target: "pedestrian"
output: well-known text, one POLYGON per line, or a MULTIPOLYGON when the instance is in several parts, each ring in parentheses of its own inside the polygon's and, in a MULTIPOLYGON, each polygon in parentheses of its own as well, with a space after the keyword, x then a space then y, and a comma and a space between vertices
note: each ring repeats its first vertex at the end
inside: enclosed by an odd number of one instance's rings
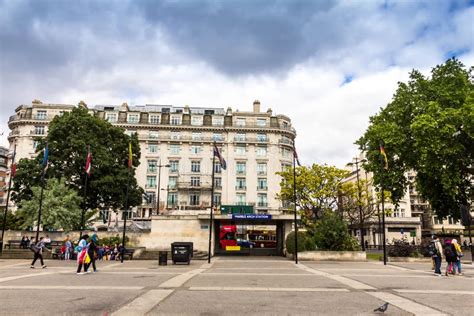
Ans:
POLYGON ((97 240, 98 238, 96 234, 93 234, 91 238, 90 237, 90 241, 88 249, 88 254, 90 258, 90 261, 85 268, 86 272, 88 270, 91 265, 92 265, 94 274, 96 271, 97 273, 96 262, 95 264, 96 259, 97 249, 97 240))
POLYGON ((72 243, 69 238, 69 235, 67 235, 64 246, 65 246, 65 254, 64 259, 66 260, 70 260, 71 258, 71 254, 73 251, 72 243))
POLYGON ((467 242, 467 240, 464 240, 463 243, 464 248, 466 249, 468 245, 467 242))
POLYGON ((77 274, 80 275, 86 273, 87 273, 87 268, 88 268, 87 264, 83 264, 87 253, 88 248, 87 239, 90 237, 86 234, 82 236, 80 241, 79 242, 78 246, 76 246, 77 258, 78 267, 77 270, 77 274), (81 271, 84 266, 84 272, 81 272, 81 271))
POLYGON ((34 269, 35 262, 36 262, 39 258, 43 269, 47 267, 44 263, 42 253, 44 248, 45 249, 49 252, 48 248, 46 248, 43 237, 42 236, 37 244, 34 244, 34 242, 31 243, 31 249, 34 253, 34 258, 31 264, 31 268, 34 269))
POLYGON ((27 236, 25 235, 24 235, 21 240, 20 244, 20 248, 22 249, 26 249, 28 247, 29 241, 27 236))
POLYGON ((440 242, 437 236, 433 234, 433 238, 430 245, 430 253, 435 264, 435 272, 434 272, 436 276, 441 276, 441 266, 443 250, 440 242))
POLYGON ((454 264, 456 263, 457 259, 456 251, 455 250, 454 246, 451 242, 450 240, 446 240, 444 248, 444 255, 446 259, 447 265, 445 272, 445 276, 448 276, 450 273, 455 274, 454 264))
POLYGON ((454 269, 455 271, 457 267, 458 273, 460 275, 462 275, 461 266, 461 258, 463 257, 463 253, 460 245, 455 238, 451 242, 454 247, 457 258, 457 259, 454 265, 454 269))

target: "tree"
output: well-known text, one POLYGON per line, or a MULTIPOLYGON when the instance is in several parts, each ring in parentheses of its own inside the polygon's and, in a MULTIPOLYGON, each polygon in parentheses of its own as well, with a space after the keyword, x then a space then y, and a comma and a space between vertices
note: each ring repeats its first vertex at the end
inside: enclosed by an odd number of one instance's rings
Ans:
POLYGON ((399 83, 398 88, 391 102, 377 114, 370 118, 370 126, 362 137, 356 142, 366 155, 369 162, 365 168, 374 173, 374 182, 390 191, 393 202, 397 204, 401 200, 408 185, 407 172, 411 170, 416 172, 416 189, 424 199, 428 201, 439 218, 451 216, 457 220, 460 216, 459 205, 467 205, 473 200, 474 144, 474 82, 471 69, 467 70, 464 65, 455 59, 450 59, 444 64, 433 67, 430 78, 424 76, 418 71, 412 70, 408 83, 399 83), (380 142, 384 144, 388 159, 389 168, 384 170, 379 149, 380 142))
MULTIPOLYGON (((48 141, 49 155, 49 167, 45 178, 64 178, 67 186, 74 189, 82 198, 84 186, 86 154, 89 146, 93 157, 92 162, 92 173, 88 181, 87 193, 85 204, 88 209, 124 209, 128 171, 127 163, 129 141, 132 145, 133 159, 133 166, 138 166, 140 153, 137 135, 127 136, 122 128, 115 127, 104 120, 92 115, 83 107, 78 107, 61 116, 56 116, 50 123, 47 137, 43 139, 38 139, 39 143, 36 151, 40 153, 48 141)), ((31 187, 40 185, 40 163, 43 155, 39 153, 35 160, 22 159, 18 164, 13 190, 12 199, 21 205, 21 201, 31 198, 32 192, 31 187)), ((129 207, 141 204, 142 189, 138 187, 135 177, 135 171, 132 167, 130 179, 129 207)))
MULTIPOLYGON (((47 181, 44 191, 42 214, 41 223, 44 228, 57 230, 59 229, 70 230, 77 226, 80 221, 81 214, 81 210, 80 206, 81 200, 76 191, 67 187, 65 183, 64 179, 56 179, 52 178, 47 181)), ((23 228, 31 227, 37 225, 38 212, 40 200, 40 196, 41 186, 34 186, 32 189, 32 199, 21 201, 19 210, 17 211, 18 215, 24 219, 23 228)))
MULTIPOLYGON (((7 211, 5 230, 20 230, 24 223, 24 219, 16 213, 12 213, 10 210, 8 213, 7 211)), ((1 208, 0 211, 1 216, 0 225, 0 229, 2 229, 3 221, 4 208, 1 208)))
POLYGON ((339 215, 332 211, 327 210, 323 214, 320 220, 316 222, 314 229, 313 236, 317 248, 321 250, 342 251, 350 251, 359 250, 359 246, 357 240, 350 235, 346 223, 339 215))
MULTIPOLYGON (((338 197, 340 193, 342 181, 350 172, 332 166, 313 164, 311 167, 302 166, 296 168, 296 204, 301 212, 303 225, 310 229, 314 224, 315 220, 319 218, 324 210, 335 210, 338 206, 338 197)), ((294 202, 293 186, 294 180, 292 167, 278 173, 282 177, 280 194, 277 195, 280 200, 294 202)))
POLYGON ((369 183, 365 180, 360 180, 359 184, 351 182, 347 182, 342 185, 340 199, 341 208, 345 216, 351 225, 359 224, 357 225, 364 224, 368 220, 372 218, 377 214, 376 201, 369 188, 369 183), (359 197, 359 190, 360 192, 360 200, 359 197))

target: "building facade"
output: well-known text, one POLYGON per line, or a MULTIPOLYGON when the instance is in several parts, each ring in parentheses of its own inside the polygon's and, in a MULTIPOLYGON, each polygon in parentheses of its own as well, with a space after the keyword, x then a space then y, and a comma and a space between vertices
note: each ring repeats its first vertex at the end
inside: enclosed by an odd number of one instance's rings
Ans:
POLYGON ((8 149, 2 146, 0 146, 0 209, 4 209, 2 208, 5 207, 8 187, 7 186, 7 177, 8 155, 8 149))
MULTIPOLYGON (((135 218, 148 218, 157 213, 192 212, 209 209, 211 202, 211 184, 212 167, 215 172, 214 186, 215 190, 214 199, 215 205, 242 205, 251 206, 259 213, 281 213, 284 209, 276 196, 280 189, 280 177, 275 173, 292 164, 293 154, 293 143, 296 133, 292 126, 290 118, 284 115, 275 115, 270 108, 262 113, 259 101, 255 101, 251 112, 220 108, 216 108, 162 105, 97 105, 91 108, 81 101, 78 106, 86 107, 90 113, 124 129, 127 134, 136 133, 140 142, 141 159, 136 171, 137 182, 146 192, 143 204, 135 209, 133 214, 135 218), (222 170, 217 162, 213 167, 213 145, 216 144, 227 163, 227 170, 222 170)), ((10 154, 17 145, 17 159, 35 157, 36 139, 47 135, 49 122, 56 116, 73 109, 76 105, 58 104, 46 104, 36 100, 30 105, 20 105, 9 119, 10 135, 9 133, 10 154)))

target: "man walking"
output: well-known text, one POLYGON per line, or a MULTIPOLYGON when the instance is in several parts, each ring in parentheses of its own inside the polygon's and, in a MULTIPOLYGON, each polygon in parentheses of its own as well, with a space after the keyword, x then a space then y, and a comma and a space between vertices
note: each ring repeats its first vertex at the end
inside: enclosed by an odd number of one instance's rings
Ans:
POLYGON ((435 275, 440 276, 441 276, 441 267, 442 257, 443 251, 442 246, 437 236, 433 234, 433 238, 431 242, 433 243, 433 252, 432 257, 435 263, 435 275))
POLYGON ((43 269, 47 267, 44 263, 42 253, 43 249, 49 250, 47 249, 43 240, 45 238, 41 237, 39 241, 36 245, 33 242, 31 248, 34 253, 34 258, 32 262, 31 267, 32 269, 36 268, 34 266, 37 259, 40 259, 41 264, 43 269))

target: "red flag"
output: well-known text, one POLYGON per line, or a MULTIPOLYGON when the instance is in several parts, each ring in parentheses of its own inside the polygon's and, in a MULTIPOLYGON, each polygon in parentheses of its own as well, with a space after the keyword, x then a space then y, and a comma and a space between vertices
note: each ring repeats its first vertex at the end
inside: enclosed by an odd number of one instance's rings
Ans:
POLYGON ((301 164, 299 160, 297 152, 295 146, 294 148, 294 152, 293 150, 294 158, 295 159, 297 164, 299 165, 297 166, 301 166, 301 164))
POLYGON ((88 147, 88 151, 86 160, 85 171, 88 176, 90 176, 91 170, 91 164, 92 156, 89 148, 88 147))
POLYGON ((218 159, 222 169, 226 170, 226 162, 224 158, 222 156, 217 147, 215 143, 214 144, 214 151, 213 149, 214 154, 218 159))
POLYGON ((15 144, 14 151, 12 158, 11 170, 10 174, 10 178, 14 178, 16 174, 16 163, 15 159, 16 155, 16 146, 15 144))

